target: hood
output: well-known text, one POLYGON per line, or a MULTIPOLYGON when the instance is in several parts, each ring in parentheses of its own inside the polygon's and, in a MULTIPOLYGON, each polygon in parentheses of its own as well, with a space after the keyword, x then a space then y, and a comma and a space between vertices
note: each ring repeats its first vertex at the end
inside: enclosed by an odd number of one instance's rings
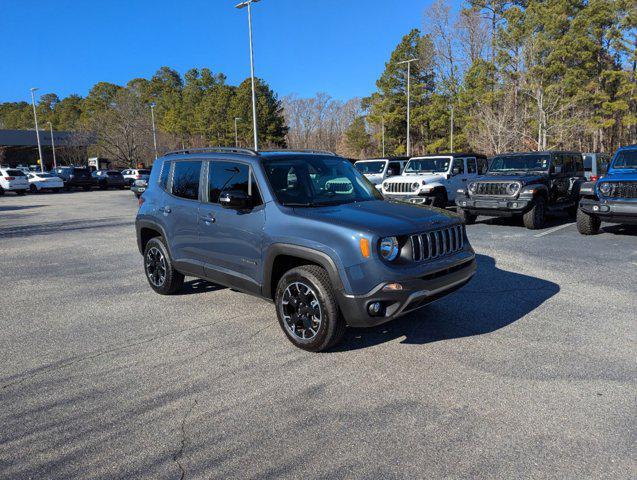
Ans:
POLYGON ((446 178, 447 173, 403 173, 402 175, 389 178, 390 179, 385 180, 390 183, 417 182, 426 181, 438 181, 442 178, 446 178))
POLYGON ((626 169, 624 170, 618 169, 614 170, 610 170, 600 181, 637 181, 637 170, 633 169, 626 169))
POLYGON ((535 183, 542 183, 546 179, 546 175, 543 175, 535 173, 526 175, 525 174, 507 175, 503 175, 491 174, 487 173, 486 175, 478 177, 475 181, 480 182, 509 182, 518 181, 525 185, 535 183))
POLYGON ((297 216, 338 225, 357 231, 367 231, 381 236, 400 235, 409 234, 447 225, 460 223, 459 218, 453 213, 433 207, 409 204, 402 202, 376 200, 372 201, 353 203, 335 206, 308 208, 295 208, 293 213, 297 216))

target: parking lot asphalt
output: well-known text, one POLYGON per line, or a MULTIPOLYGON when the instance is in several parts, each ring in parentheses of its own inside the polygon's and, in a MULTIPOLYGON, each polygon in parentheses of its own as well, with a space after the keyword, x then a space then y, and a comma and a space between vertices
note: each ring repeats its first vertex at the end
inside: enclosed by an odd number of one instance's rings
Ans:
POLYGON ((478 256, 479 272, 472 282, 456 293, 395 322, 368 330, 349 330, 344 343, 330 353, 314 354, 295 349, 280 331, 272 304, 207 283, 189 279, 181 296, 165 297, 152 293, 144 277, 133 231, 137 203, 129 191, 0 197, 0 478, 167 478, 636 478, 637 230, 612 227, 595 237, 581 237, 569 219, 556 219, 547 230, 530 231, 513 221, 480 222, 467 230, 478 256))

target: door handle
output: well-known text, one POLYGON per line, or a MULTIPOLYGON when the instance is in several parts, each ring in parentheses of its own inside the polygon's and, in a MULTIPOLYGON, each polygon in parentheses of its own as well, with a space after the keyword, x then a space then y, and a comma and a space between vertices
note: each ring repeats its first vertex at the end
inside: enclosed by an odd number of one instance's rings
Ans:
POLYGON ((212 216, 212 214, 207 215, 209 216, 202 216, 200 217, 203 222, 207 225, 210 225, 216 222, 216 220, 214 216, 212 216))
POLYGON ((462 182, 466 182, 467 180, 467 178, 462 178, 461 180, 462 182))
POLYGON ((160 212, 167 213, 165 214, 171 213, 171 208, 168 206, 164 206, 166 207, 160 207, 159 210, 160 212))

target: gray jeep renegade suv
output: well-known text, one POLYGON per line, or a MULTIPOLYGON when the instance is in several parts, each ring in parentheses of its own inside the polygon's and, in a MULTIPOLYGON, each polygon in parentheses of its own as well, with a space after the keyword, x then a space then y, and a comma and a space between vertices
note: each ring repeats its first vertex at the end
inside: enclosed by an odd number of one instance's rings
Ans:
POLYGON ((328 152, 283 151, 259 152, 226 148, 211 148, 171 153, 157 160, 140 203, 136 224, 138 246, 143 255, 145 273, 151 287, 159 294, 173 294, 179 291, 186 275, 205 279, 274 302, 282 330, 297 347, 312 351, 321 351, 339 343, 347 326, 366 327, 377 325, 419 308, 458 289, 470 280, 476 269, 475 255, 467 239, 464 226, 456 215, 439 209, 384 200, 376 188, 346 160, 328 152))

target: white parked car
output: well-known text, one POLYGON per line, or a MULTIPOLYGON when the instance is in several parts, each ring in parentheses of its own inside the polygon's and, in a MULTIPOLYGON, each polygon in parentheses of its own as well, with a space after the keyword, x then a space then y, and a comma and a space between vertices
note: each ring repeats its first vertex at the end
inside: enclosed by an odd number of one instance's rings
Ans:
POLYGON ((384 159, 375 159, 363 160, 355 162, 354 165, 356 169, 375 185, 379 185, 387 178, 401 174, 408 160, 392 159, 384 159))
POLYGON ((382 183, 381 191, 386 198, 419 204, 427 204, 443 208, 454 201, 457 190, 465 188, 467 182, 486 172, 488 165, 487 158, 481 155, 452 153, 454 154, 447 154, 416 157, 411 158, 405 167, 402 175, 386 179, 382 183))
POLYGON ((126 169, 121 172, 124 177, 126 181, 128 186, 132 186, 136 180, 144 180, 148 181, 150 174, 150 169, 126 169))
POLYGON ((62 190, 64 186, 63 180, 59 177, 55 176, 54 174, 41 172, 32 172, 27 175, 29 184, 29 188, 32 193, 41 192, 39 191, 48 190, 58 192, 62 190))
POLYGON ((2 168, 0 171, 0 195, 4 195, 5 192, 10 191, 14 191, 19 195, 23 195, 29 187, 27 176, 20 170, 12 168, 2 168))

